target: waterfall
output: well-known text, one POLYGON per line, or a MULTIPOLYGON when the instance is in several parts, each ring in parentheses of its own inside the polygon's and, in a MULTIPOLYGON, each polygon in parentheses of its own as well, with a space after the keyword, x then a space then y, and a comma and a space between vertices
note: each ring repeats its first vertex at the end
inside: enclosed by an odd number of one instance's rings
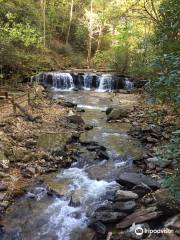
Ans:
POLYGON ((114 81, 112 75, 104 74, 103 75, 99 77, 100 84, 99 85, 98 91, 100 92, 111 91, 114 89, 114 81))
POLYGON ((56 72, 54 73, 49 74, 51 75, 46 74, 46 81, 44 82, 47 82, 48 78, 50 79, 51 78, 52 83, 51 85, 52 89, 57 90, 61 90, 62 92, 62 90, 66 91, 68 90, 72 90, 74 87, 73 76, 72 78, 71 74, 67 73, 56 72), (49 77, 50 75, 52 77, 49 77))
POLYGON ((128 80, 130 79, 126 78, 124 82, 125 86, 125 89, 130 90, 132 90, 134 86, 133 82, 131 81, 128 80))
POLYGON ((99 92, 114 91, 112 90, 122 89, 126 89, 131 90, 134 86, 133 82, 123 76, 112 74, 105 74, 89 72, 83 73, 75 73, 55 72, 49 72, 45 73, 42 73, 36 76, 35 79, 47 87, 56 91, 60 91, 79 90, 95 90, 99 92))
POLYGON ((93 75, 87 74, 86 73, 83 77, 84 81, 84 89, 87 90, 91 90, 92 89, 93 75))

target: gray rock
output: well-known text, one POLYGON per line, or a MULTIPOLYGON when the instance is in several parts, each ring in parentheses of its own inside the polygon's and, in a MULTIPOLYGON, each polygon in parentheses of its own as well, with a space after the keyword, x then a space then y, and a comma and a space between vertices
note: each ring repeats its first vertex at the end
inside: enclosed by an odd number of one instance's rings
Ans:
POLYGON ((131 191, 127 191, 119 190, 116 192, 115 199, 117 201, 124 201, 138 199, 138 195, 135 193, 131 191))
POLYGON ((125 217, 126 215, 125 213, 119 212, 112 212, 104 211, 106 212, 101 211, 103 212, 95 212, 92 219, 92 222, 96 222, 99 221, 105 223, 115 223, 119 221, 125 217))
POLYGON ((93 125, 87 124, 86 124, 84 128, 84 129, 88 131, 92 129, 93 129, 93 125))
POLYGON ((113 209, 116 211, 121 212, 125 212, 129 213, 133 211, 136 207, 136 202, 134 201, 129 201, 125 202, 117 202, 113 204, 113 209))
POLYGON ((140 185, 137 185, 132 188, 132 191, 136 193, 136 195, 137 193, 139 197, 142 197, 148 193, 151 192, 151 188, 145 184, 141 183, 140 185))
POLYGON ((120 184, 129 188, 131 188, 142 183, 152 188, 153 189, 158 189, 160 186, 158 182, 151 177, 149 176, 147 176, 141 173, 136 173, 124 172, 126 173, 122 173, 116 181, 120 184))
POLYGON ((78 125, 84 125, 85 123, 81 116, 79 115, 70 115, 72 116, 67 116, 67 119, 69 123, 77 124, 78 125))
POLYGON ((115 226, 119 229, 124 229, 130 226, 134 223, 141 223, 152 220, 158 218, 161 214, 162 216, 162 212, 159 211, 158 212, 156 207, 150 207, 146 209, 139 209, 137 210, 133 213, 124 218, 120 223, 115 226))
POLYGON ((107 121, 114 120, 118 120, 128 116, 129 112, 129 109, 124 106, 119 106, 117 107, 112 109, 108 115, 107 116, 107 121))

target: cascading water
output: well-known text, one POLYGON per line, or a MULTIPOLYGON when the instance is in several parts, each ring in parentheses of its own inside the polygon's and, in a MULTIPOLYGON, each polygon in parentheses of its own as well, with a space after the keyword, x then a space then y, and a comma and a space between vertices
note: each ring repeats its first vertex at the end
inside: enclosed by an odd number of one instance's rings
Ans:
POLYGON ((99 85, 98 91, 101 92, 110 91, 114 90, 114 81, 112 75, 107 74, 103 74, 103 75, 99 77, 100 84, 99 85))
MULTIPOLYGON (((56 73, 51 73, 52 79, 52 88, 55 90, 63 90, 67 91, 68 90, 72 90, 74 87, 73 76, 72 78, 71 74, 67 73, 63 73, 55 72, 56 73)), ((46 75, 45 77, 45 82, 47 82, 48 78, 46 81, 46 75)), ((47 79, 49 75, 47 73, 47 79)))
POLYGON ((130 79, 126 78, 124 82, 125 86, 125 89, 130 90, 132 90, 134 86, 133 82, 131 81, 128 80, 130 79))
POLYGON ((92 88, 93 76, 88 74, 86 74, 83 76, 84 84, 84 89, 87 90, 91 90, 92 88))
POLYGON ((111 91, 119 89, 123 89, 124 87, 128 89, 132 88, 133 84, 129 80, 125 80, 124 77, 113 75, 115 74, 86 73, 74 74, 59 72, 47 72, 49 73, 44 73, 37 76, 36 77, 37 81, 54 90, 63 91, 72 90, 74 89, 95 90, 99 92, 111 91))

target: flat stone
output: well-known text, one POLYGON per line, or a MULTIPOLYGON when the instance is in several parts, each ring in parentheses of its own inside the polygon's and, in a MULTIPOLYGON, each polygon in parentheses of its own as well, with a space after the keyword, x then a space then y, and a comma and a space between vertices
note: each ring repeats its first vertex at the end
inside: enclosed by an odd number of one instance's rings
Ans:
POLYGON ((142 183, 152 188, 153 189, 158 189, 160 186, 158 182, 151 177, 149 176, 147 176, 141 173, 134 173, 124 172, 126 173, 122 173, 116 181, 120 184, 129 188, 131 188, 142 183))
POLYGON ((139 209, 137 210, 133 213, 124 218, 121 222, 116 225, 116 226, 118 229, 122 229, 126 228, 130 226, 134 223, 141 223, 154 219, 158 218, 162 213, 159 210, 158 212, 156 207, 150 207, 146 209, 139 209))
POLYGON ((116 192, 115 199, 117 201, 122 201, 131 200, 138 199, 138 195, 135 193, 131 191, 127 191, 119 190, 116 192))
POLYGON ((121 212, 113 212, 104 211, 100 212, 95 212, 94 217, 93 215, 92 221, 95 222, 99 221, 105 223, 115 223, 117 222, 126 216, 126 214, 121 212))
POLYGON ((136 202, 134 201, 128 201, 126 202, 117 202, 112 205, 114 206, 112 206, 114 211, 122 212, 126 212, 128 213, 133 211, 136 207, 136 202))

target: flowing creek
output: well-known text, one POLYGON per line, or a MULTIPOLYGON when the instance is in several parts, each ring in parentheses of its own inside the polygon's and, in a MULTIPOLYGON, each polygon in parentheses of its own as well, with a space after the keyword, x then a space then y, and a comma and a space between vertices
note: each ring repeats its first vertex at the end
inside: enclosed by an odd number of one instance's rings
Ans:
MULTIPOLYGON (((106 118, 105 109, 111 104, 110 97, 110 93, 96 93, 91 91, 75 92, 71 91, 69 92, 62 92, 54 93, 54 98, 62 97, 70 101, 77 103, 78 107, 86 111, 79 114, 81 114, 85 122, 94 126, 94 128, 81 134, 81 139, 85 140, 96 141, 101 145, 106 147, 110 158, 109 160, 82 162, 73 163, 70 168, 61 170, 57 173, 50 174, 44 177, 44 181, 50 186, 54 187, 61 193, 62 197, 48 195, 44 183, 33 186, 26 195, 17 200, 15 204, 9 208, 3 221, 10 230, 9 236, 4 236, 6 240, 16 239, 29 240, 86 240, 90 239, 90 231, 87 227, 90 217, 97 207, 102 204, 106 200, 111 198, 111 194, 121 187, 115 181, 117 175, 125 169, 130 171, 134 168, 132 164, 132 159, 142 155, 142 147, 137 140, 132 139, 127 133, 130 125, 126 123, 107 123, 106 118), (70 204, 72 196, 79 199, 80 204, 73 206, 70 204)), ((54 142, 54 135, 50 141, 54 142)), ((48 138, 48 145, 50 140, 48 138)))

